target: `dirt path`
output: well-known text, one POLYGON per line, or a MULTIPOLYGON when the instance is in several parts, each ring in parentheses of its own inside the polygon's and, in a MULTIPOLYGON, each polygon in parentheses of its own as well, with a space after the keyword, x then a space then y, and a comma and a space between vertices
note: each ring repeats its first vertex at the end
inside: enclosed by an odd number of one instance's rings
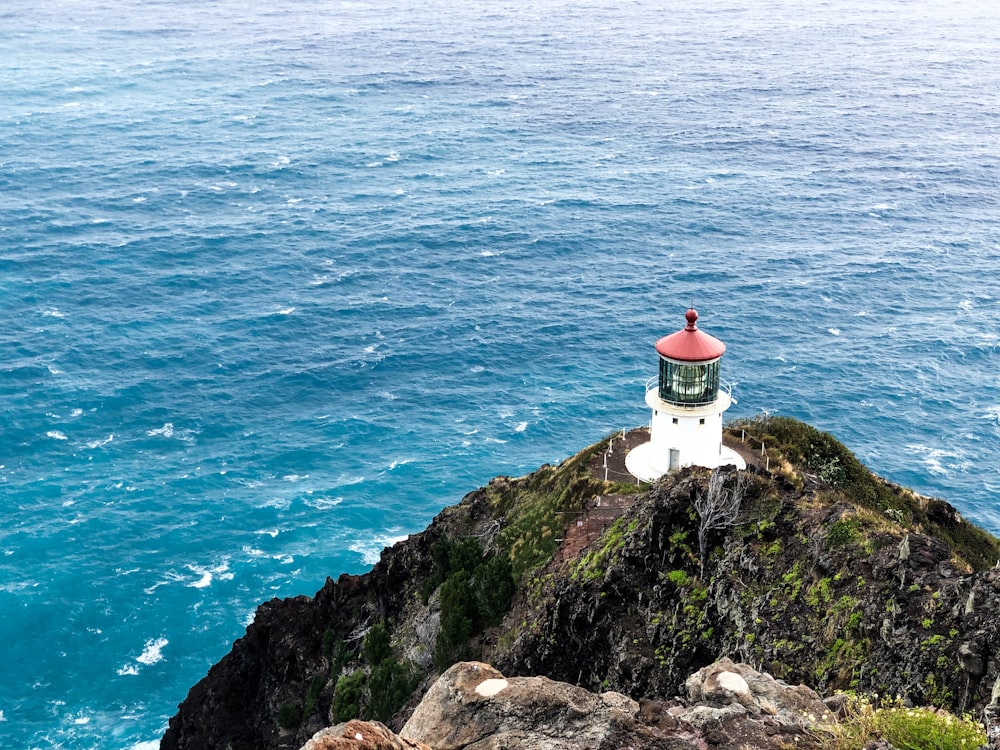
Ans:
MULTIPOLYGON (((640 495, 630 494, 608 494, 593 498, 584 510, 567 514, 565 532, 555 558, 560 563, 578 559, 583 549, 602 535, 622 513, 639 499, 640 495)), ((611 440, 607 451, 596 456, 590 461, 589 470, 594 477, 608 481, 639 484, 638 480, 629 473, 625 465, 625 457, 633 448, 649 440, 648 428, 642 427, 618 434, 611 440)), ((747 461, 748 465, 760 466, 760 453, 754 451, 737 437, 724 434, 723 441, 726 446, 736 451, 747 461)))

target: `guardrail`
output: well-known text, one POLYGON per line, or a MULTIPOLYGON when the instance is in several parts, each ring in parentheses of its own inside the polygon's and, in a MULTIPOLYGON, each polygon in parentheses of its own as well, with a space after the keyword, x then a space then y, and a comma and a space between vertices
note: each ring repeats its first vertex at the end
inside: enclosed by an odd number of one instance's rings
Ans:
MULTIPOLYGON (((756 438, 751 436, 750 440, 758 442, 760 445, 760 453, 765 459, 765 464, 764 469, 769 472, 769 456, 766 451, 766 446, 764 442, 756 438)), ((741 432, 740 441, 749 445, 745 429, 741 428, 741 432)))

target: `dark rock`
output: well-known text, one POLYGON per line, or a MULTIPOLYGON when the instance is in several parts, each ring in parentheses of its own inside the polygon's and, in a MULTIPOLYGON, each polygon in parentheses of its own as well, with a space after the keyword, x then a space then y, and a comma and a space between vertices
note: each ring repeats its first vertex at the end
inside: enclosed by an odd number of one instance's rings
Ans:
POLYGON ((958 657, 963 669, 967 672, 974 676, 979 677, 985 674, 985 661, 982 654, 975 648, 973 644, 967 642, 960 645, 958 651, 958 657))

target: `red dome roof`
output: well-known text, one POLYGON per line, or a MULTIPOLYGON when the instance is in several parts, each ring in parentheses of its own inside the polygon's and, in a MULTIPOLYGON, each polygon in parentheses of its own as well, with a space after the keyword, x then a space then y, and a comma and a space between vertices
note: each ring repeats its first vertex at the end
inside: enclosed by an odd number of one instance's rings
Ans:
POLYGON ((672 334, 663 337, 656 342, 656 349, 661 356, 674 360, 689 362, 711 361, 720 357, 726 350, 725 344, 718 339, 697 329, 698 312, 691 307, 686 314, 687 325, 682 329, 672 334))

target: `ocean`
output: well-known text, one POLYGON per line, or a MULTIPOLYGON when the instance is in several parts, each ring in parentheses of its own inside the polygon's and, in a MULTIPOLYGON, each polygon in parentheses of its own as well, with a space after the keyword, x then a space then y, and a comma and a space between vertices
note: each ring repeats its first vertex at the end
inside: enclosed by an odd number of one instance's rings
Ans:
POLYGON ((653 342, 682 326, 688 305, 698 307, 701 327, 729 345, 721 367, 738 400, 729 419, 772 413, 796 416, 834 434, 882 476, 952 502, 965 517, 1000 533, 1000 13, 993 2, 966 1, 540 0, 534 3, 379 0, 6 0, 0 14, 0 715, 3 748, 151 750, 186 692, 244 631, 262 600, 312 593, 330 576, 369 569, 384 546, 422 529, 439 510, 498 474, 521 475, 648 418, 642 384, 658 369, 653 342))

